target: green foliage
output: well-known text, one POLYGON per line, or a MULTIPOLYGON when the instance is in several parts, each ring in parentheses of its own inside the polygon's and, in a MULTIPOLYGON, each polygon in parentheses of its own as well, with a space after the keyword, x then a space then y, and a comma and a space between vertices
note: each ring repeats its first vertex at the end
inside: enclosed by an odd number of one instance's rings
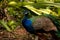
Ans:
POLYGON ((17 27, 17 23, 15 21, 11 20, 7 22, 3 20, 0 20, 0 24, 8 31, 10 32, 16 28, 17 27))
POLYGON ((60 8, 58 8, 58 14, 60 17, 60 8))
POLYGON ((17 25, 16 22, 15 22, 12 20, 11 20, 7 22, 7 25, 12 29, 10 30, 14 30, 15 29, 17 25))
POLYGON ((6 30, 10 32, 11 30, 7 24, 4 20, 0 20, 0 24, 3 25, 4 28, 6 28, 6 30))

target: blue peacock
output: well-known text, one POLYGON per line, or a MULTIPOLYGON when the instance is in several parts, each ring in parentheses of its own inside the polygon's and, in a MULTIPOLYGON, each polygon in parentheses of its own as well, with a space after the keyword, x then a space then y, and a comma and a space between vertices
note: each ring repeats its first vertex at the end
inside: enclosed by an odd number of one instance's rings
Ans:
MULTIPOLYGON (((57 25, 60 26, 57 22, 58 22, 54 16, 46 14, 43 14, 39 16, 35 16, 29 17, 29 13, 26 9, 24 12, 24 17, 22 21, 22 24, 27 31, 32 34, 34 34, 40 36, 38 35, 42 36, 38 33, 44 34, 42 33, 50 33, 53 37, 55 40, 57 40, 58 39, 55 33, 57 33, 59 28, 56 27, 57 25)), ((51 40, 52 40, 52 39, 51 38, 51 40)))

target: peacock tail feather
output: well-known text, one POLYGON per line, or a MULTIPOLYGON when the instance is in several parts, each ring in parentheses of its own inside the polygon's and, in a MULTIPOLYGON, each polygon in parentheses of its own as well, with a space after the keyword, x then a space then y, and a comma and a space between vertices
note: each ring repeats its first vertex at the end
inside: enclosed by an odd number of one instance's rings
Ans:
POLYGON ((42 14, 45 16, 51 19, 55 26, 57 27, 58 31, 56 31, 56 34, 59 38, 60 36, 60 19, 56 16, 54 16, 50 14, 49 15, 47 14, 42 14), (58 19, 59 19, 59 20, 58 21, 58 19))

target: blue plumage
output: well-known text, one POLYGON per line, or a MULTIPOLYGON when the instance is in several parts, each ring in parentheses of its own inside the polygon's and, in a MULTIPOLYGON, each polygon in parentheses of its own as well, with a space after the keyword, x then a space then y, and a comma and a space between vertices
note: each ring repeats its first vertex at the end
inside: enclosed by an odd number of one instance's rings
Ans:
POLYGON ((30 18, 26 17, 28 16, 27 13, 26 11, 26 13, 23 20, 22 19, 22 23, 25 29, 29 32, 33 34, 34 32, 35 34, 35 31, 33 27, 32 26, 32 21, 28 19, 30 18))

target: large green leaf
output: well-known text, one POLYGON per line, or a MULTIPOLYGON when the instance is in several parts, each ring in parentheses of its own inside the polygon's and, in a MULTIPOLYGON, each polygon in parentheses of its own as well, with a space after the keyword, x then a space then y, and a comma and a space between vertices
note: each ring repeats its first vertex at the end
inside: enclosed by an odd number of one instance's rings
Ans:
POLYGON ((58 16, 58 14, 54 12, 49 9, 37 9, 30 5, 25 5, 24 7, 38 15, 39 15, 43 14, 41 13, 48 14, 52 13, 52 15, 54 15, 58 16))

